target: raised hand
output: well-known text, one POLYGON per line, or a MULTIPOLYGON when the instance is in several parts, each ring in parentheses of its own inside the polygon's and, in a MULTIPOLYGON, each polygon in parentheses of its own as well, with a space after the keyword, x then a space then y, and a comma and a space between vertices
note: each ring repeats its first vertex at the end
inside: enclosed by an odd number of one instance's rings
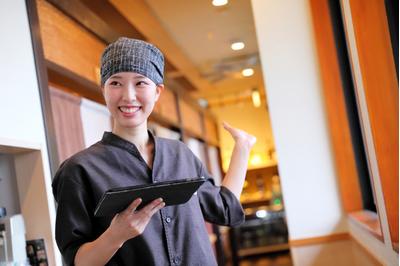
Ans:
POLYGON ((240 129, 232 127, 232 126, 225 122, 223 122, 223 125, 224 129, 228 131, 231 135, 235 141, 235 143, 244 145, 248 148, 250 149, 256 142, 256 137, 240 129))
POLYGON ((242 190, 244 181, 246 174, 247 168, 247 164, 251 148, 256 143, 256 137, 242 130, 234 128, 225 122, 224 121, 223 125, 225 129, 229 132, 235 141, 235 145, 232 153, 230 162, 228 170, 223 180, 222 185, 229 189, 239 200, 240 196, 242 190))

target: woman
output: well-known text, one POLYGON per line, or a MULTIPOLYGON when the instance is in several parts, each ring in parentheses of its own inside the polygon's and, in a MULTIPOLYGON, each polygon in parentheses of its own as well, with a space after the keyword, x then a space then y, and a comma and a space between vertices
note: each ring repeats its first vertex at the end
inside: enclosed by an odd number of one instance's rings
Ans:
POLYGON ((231 134, 235 141, 230 165, 221 187, 214 186, 212 179, 196 156, 182 142, 155 137, 147 129, 147 120, 164 88, 163 83, 164 57, 156 47, 143 41, 126 38, 120 38, 105 49, 101 61, 101 88, 108 108, 114 120, 113 132, 105 132, 102 140, 65 161, 57 172, 53 182, 53 192, 58 204, 56 226, 56 240, 67 265, 217 265, 215 260, 204 224, 204 220, 221 225, 237 225, 243 222, 244 215, 239 200, 244 181, 249 153, 255 142, 255 137, 224 124, 225 129, 231 134), (93 216, 95 206, 105 191, 112 188, 174 180, 204 176, 207 180, 186 204, 164 207, 163 199, 157 199, 136 211, 142 199, 135 199, 128 208, 113 217, 97 218, 93 216))

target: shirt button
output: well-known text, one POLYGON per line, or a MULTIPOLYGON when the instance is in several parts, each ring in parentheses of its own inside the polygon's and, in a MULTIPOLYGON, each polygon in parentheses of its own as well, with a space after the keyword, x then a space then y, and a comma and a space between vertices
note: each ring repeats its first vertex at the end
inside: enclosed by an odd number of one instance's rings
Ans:
POLYGON ((166 217, 165 221, 168 223, 172 222, 171 221, 171 218, 170 217, 166 217))
POLYGON ((180 261, 179 258, 175 257, 173 260, 174 265, 175 264, 179 264, 180 261))

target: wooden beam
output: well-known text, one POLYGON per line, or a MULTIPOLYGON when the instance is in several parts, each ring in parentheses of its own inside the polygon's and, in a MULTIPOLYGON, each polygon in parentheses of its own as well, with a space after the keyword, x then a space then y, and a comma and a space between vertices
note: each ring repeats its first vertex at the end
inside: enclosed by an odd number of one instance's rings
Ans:
MULTIPOLYGON (((119 13, 117 9, 106 0, 99 0, 95 1, 89 0, 82 0, 82 2, 100 18, 113 30, 116 37, 123 36, 133 38, 141 39, 145 39, 145 36, 139 32, 136 28, 131 25, 128 20, 119 13)), ((115 41, 116 38, 113 38, 113 40, 108 40, 108 43, 115 41)), ((89 19, 84 17, 83 17, 80 19, 89 19)))
POLYGON ((317 50, 321 76, 323 84, 323 91, 329 128, 331 142, 334 153, 335 162, 343 209, 348 213, 354 211, 358 211, 363 209, 360 189, 350 129, 346 111, 346 106, 341 79, 333 31, 329 9, 328 0, 311 0, 310 3, 314 29, 317 50))
POLYGON ((101 18, 84 4, 82 1, 76 0, 46 0, 70 17, 80 24, 93 34, 95 35, 105 43, 110 43, 117 39, 119 35, 105 22, 103 18, 101 18))
POLYGON ((80 95, 81 96, 101 104, 105 104, 105 102, 99 85, 59 65, 50 61, 46 61, 46 64, 48 72, 48 76, 49 82, 54 83, 54 87, 73 88, 73 91, 69 91, 80 95))
POLYGON ((182 72, 190 83, 198 90, 211 90, 215 88, 206 80, 201 77, 199 72, 196 67, 187 57, 155 17, 150 9, 144 0, 110 0, 111 4, 137 29, 146 37, 146 39, 158 46, 164 53, 166 58, 176 67, 178 71, 182 72))
POLYGON ((391 45, 384 1, 377 1, 349 0, 354 38, 355 45, 351 47, 352 60, 358 98, 361 103, 360 108, 363 115, 363 126, 370 165, 373 179, 379 179, 382 189, 385 209, 389 225, 391 242, 398 243, 399 237, 399 131, 399 89, 391 45))
MULTIPOLYGON (((65 9, 69 16, 75 17, 86 28, 93 27, 91 26, 98 23, 97 19, 103 21, 98 25, 99 29, 92 28, 93 31, 108 43, 113 42, 118 37, 123 36, 145 40, 148 39, 136 29, 109 1, 105 0, 92 1, 90 0, 81 0, 88 9, 94 13, 94 16, 81 15, 75 16, 75 12, 73 7, 72 9, 68 3, 65 9), (114 32, 112 33, 108 32, 108 28, 114 32), (94 21, 87 21, 92 20, 94 21)), ((169 72, 176 72, 177 70, 173 64, 166 57, 165 64, 165 71, 168 75, 169 72)), ((51 0, 55 1, 70 2, 66 0, 51 0)))
POLYGON ((44 55, 46 59, 75 73, 95 83, 99 84, 99 64, 101 55, 105 47, 104 43, 89 31, 74 20, 67 16, 61 11, 50 3, 43 0, 37 0, 41 38, 43 45, 44 55))

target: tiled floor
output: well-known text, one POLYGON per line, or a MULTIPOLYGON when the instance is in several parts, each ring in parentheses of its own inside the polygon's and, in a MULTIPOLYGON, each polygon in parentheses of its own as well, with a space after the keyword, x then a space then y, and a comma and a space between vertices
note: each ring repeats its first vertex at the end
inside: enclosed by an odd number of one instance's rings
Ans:
POLYGON ((297 247, 292 248, 290 252, 284 252, 249 258, 240 261, 240 266, 289 266, 293 265, 298 266, 377 266, 381 265, 357 243, 353 240, 342 240, 322 244, 297 247))

